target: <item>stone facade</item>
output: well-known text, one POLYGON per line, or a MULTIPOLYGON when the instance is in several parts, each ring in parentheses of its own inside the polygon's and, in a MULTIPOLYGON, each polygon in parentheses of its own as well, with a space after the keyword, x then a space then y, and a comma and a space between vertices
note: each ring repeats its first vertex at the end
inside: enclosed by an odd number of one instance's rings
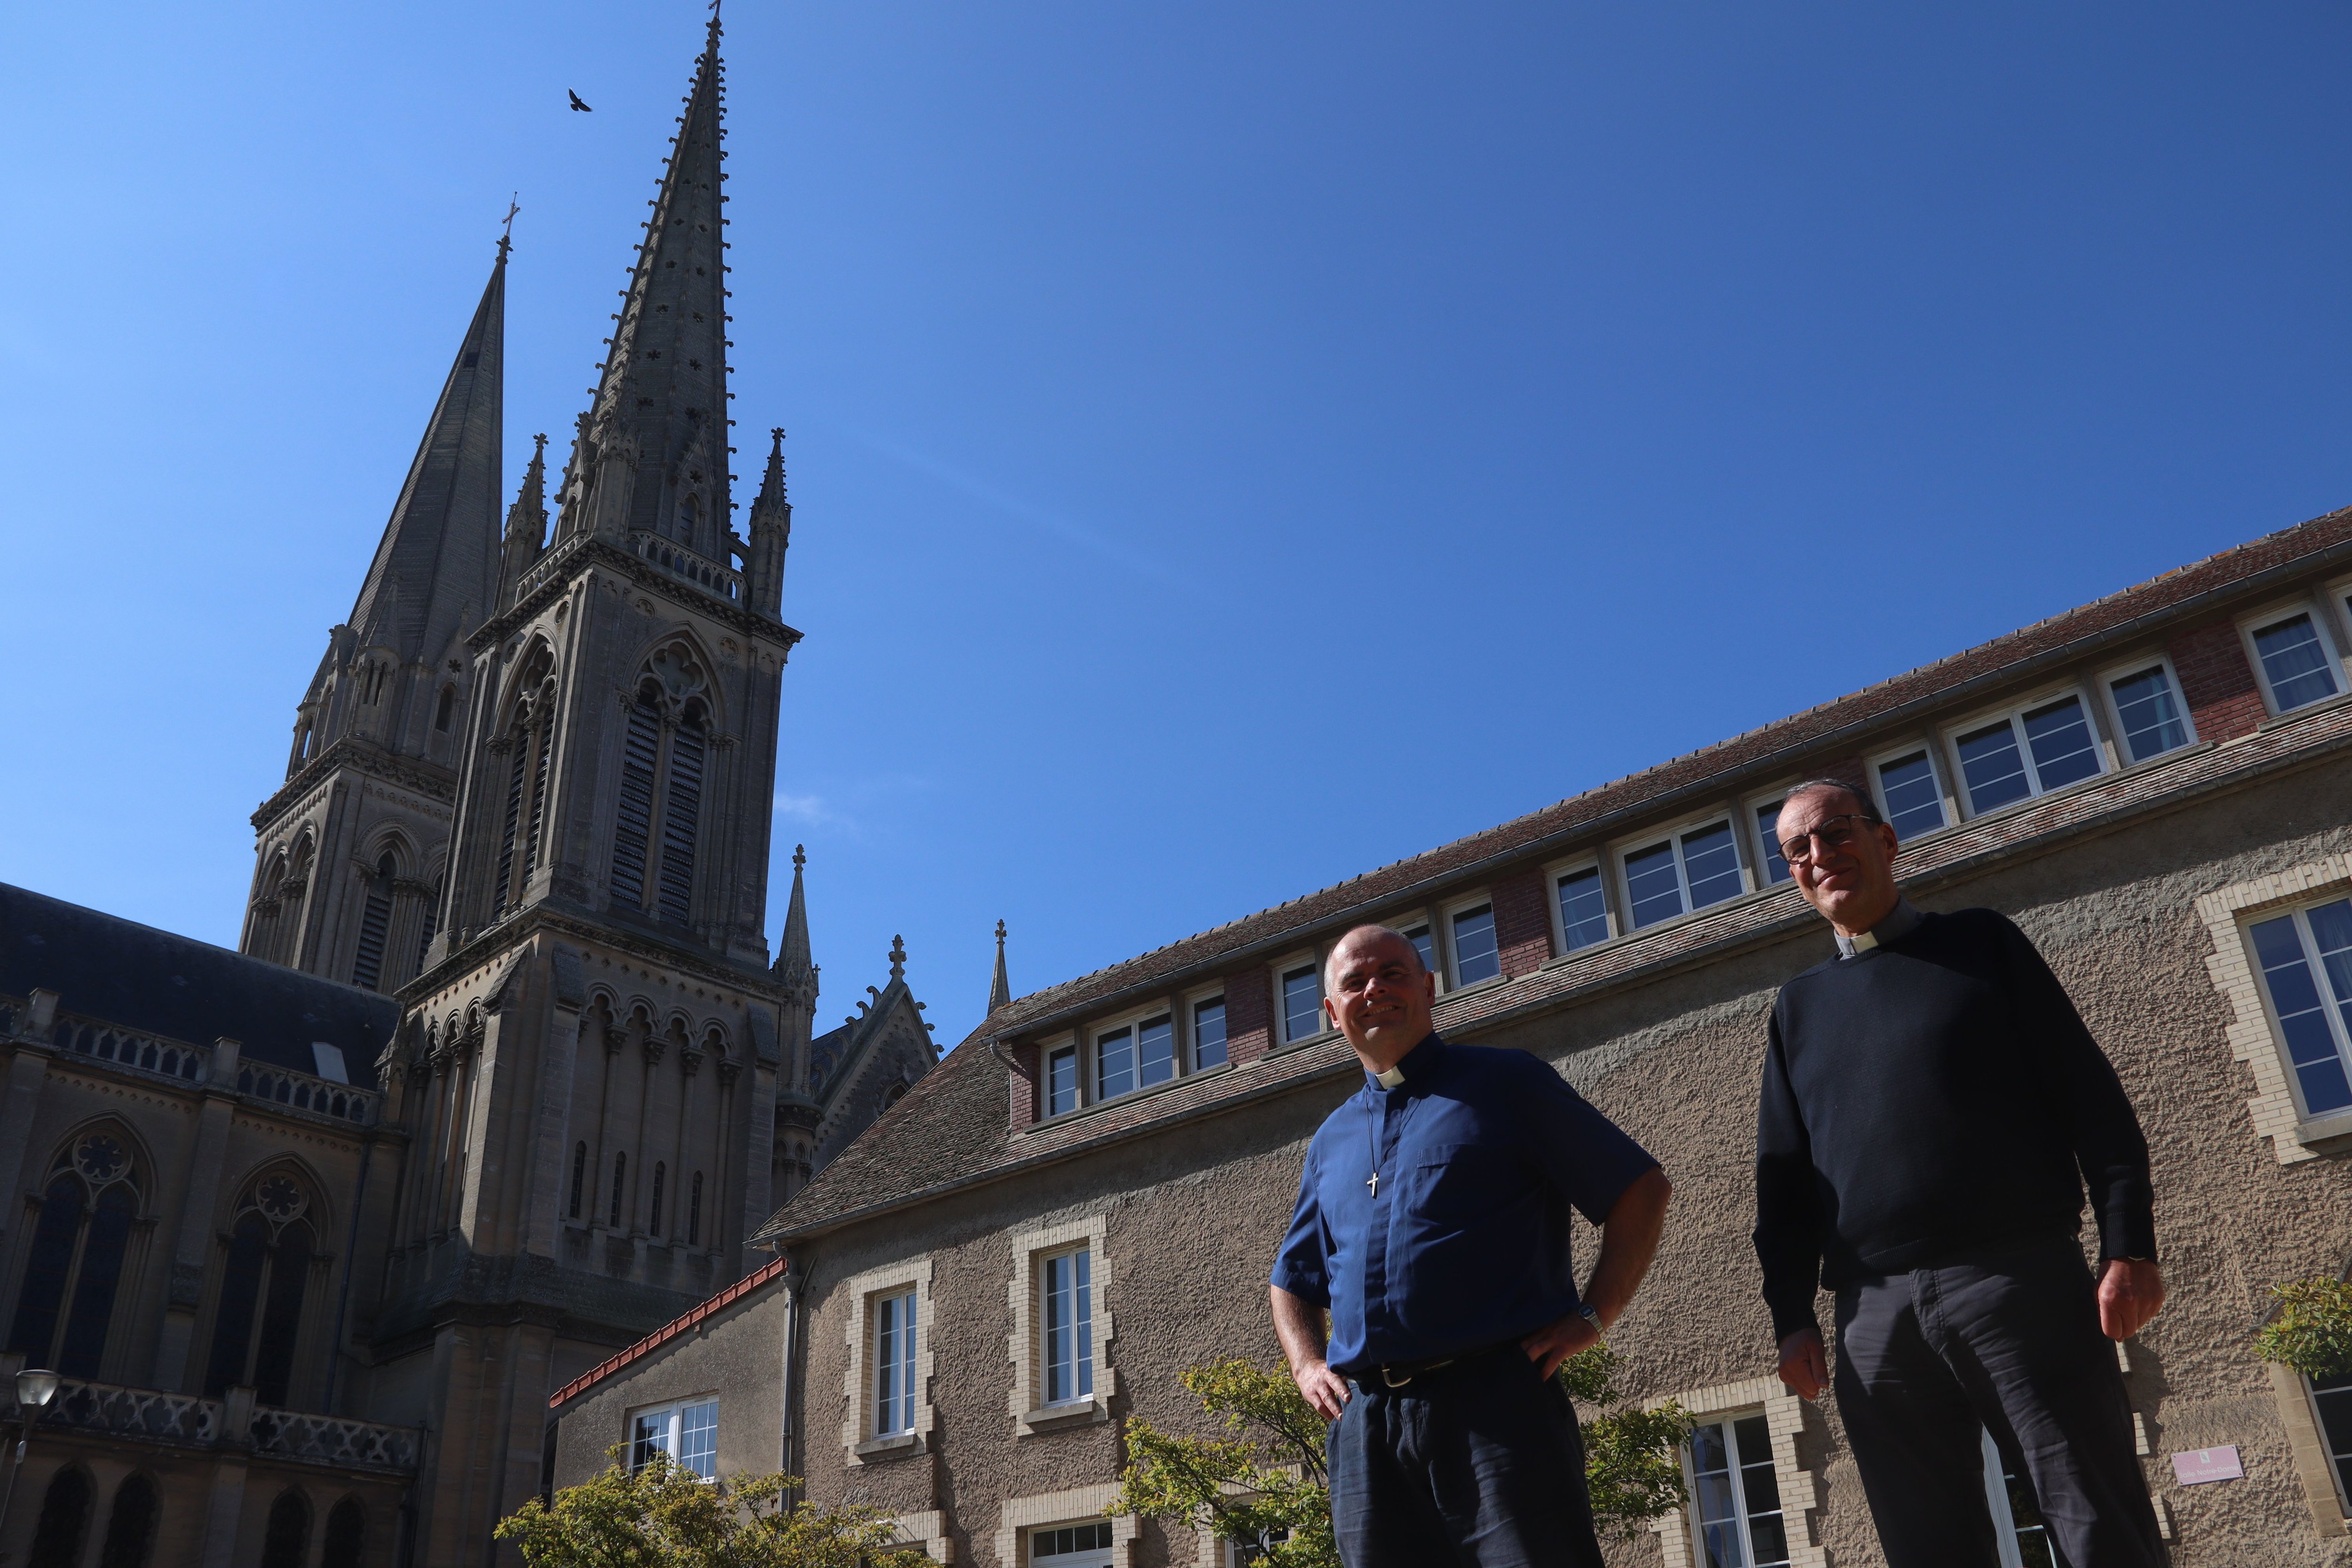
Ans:
POLYGON ((0 886, 0 1178, 20 1195, 0 1209, 0 1287, 15 1366, 53 1366, 67 1383, 36 1429, 0 1536, 0 1558, 48 1564, 435 1563, 498 1560, 491 1528, 542 1487, 551 1392, 759 1265, 751 1233, 938 1059, 895 942, 887 978, 841 1027, 819 1036, 801 855, 773 962, 764 930, 783 666, 800 635, 779 618, 791 517, 777 430, 744 536, 735 532, 730 479, 719 32, 712 19, 591 408, 580 419, 550 524, 543 437, 500 523, 503 317, 509 244, 499 251, 355 604, 299 702, 285 784, 256 812, 257 862, 237 954, 0 886))
MULTIPOLYGON (((1030 1563, 1035 1528, 1088 1526, 1048 1563, 1223 1563, 1223 1545, 1191 1530, 1109 1516, 1123 1416, 1202 1429, 1176 1377, 1187 1365, 1237 1352, 1275 1361, 1264 1283, 1314 1128, 1361 1079, 1344 1044, 1290 1005, 1291 979, 1360 920, 1429 930, 1444 985, 1435 1019, 1450 1039, 1539 1055, 1662 1158, 1677 1191, 1654 1274, 1612 1336, 1634 1393, 1740 1426, 1777 1481, 1791 1562, 1853 1568, 1881 1561, 1834 1408, 1799 1402, 1780 1386, 1751 1247, 1753 1126, 1766 1016, 1779 984, 1834 952, 1827 930, 1776 870, 1761 826, 1793 781, 1848 777, 1912 819, 1897 870, 1923 909, 1998 908, 2038 942, 2113 1060, 2150 1134, 2170 1304, 2121 1351, 2154 1505, 2183 1568, 2344 1563, 2347 1504, 2309 1387, 2252 1353, 2272 1283, 2345 1271, 2352 1248, 2346 1111, 2297 1077, 2250 933, 2256 924, 2352 894, 2351 512, 2332 514, 1511 823, 1004 1005, 765 1226, 779 1270, 727 1304, 723 1327, 654 1338, 559 1393, 558 1485, 591 1474, 634 1410, 691 1389, 719 1391, 720 1470, 793 1468, 819 1499, 880 1505, 940 1562, 1030 1563), (1092 1266, 1090 1388, 1042 1331, 1053 1259, 1085 1249, 1092 1266), (921 1329, 915 1401, 878 1420, 878 1305, 915 1291, 921 1329), (1141 1039, 1171 1031, 1175 1069, 1161 1082, 1097 1098, 1079 1092, 1141 1039), (2168 1456, 2234 1444, 2244 1479, 2181 1485, 2168 1456), (1738 877, 1698 896, 1729 844, 1738 877), (1684 912, 1649 903, 1670 868, 1684 912), (2274 655, 2300 638, 2319 651, 2300 666, 2274 655), (2161 687, 2176 727, 2137 700, 2161 687), (2080 721, 2067 747, 2032 742, 2080 721)), ((1687 1517, 1610 1546, 1625 1564, 1706 1561, 1687 1517)))

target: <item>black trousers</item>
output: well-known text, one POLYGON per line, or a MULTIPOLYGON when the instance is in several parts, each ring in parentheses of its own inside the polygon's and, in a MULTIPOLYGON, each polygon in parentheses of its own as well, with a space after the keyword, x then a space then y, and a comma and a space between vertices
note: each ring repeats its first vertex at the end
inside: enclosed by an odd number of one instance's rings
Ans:
POLYGON ((1326 1436, 1333 1520, 1341 1562, 1349 1568, 1601 1568, 1585 1479, 1583 1447, 1573 1407, 1556 1379, 1547 1379, 1513 1347, 1390 1389, 1377 1376, 1349 1384, 1354 1394, 1326 1436))
POLYGON ((1998 1562, 1982 1469, 1980 1427, 1990 1431, 2002 1454, 2022 1463, 2052 1538, 2071 1568, 2158 1568, 2165 1561, 2114 1348, 2098 1329, 2095 1282, 2071 1237, 1992 1247, 1953 1263, 1864 1282, 1837 1292, 1836 1397, 1889 1568, 1988 1568, 1998 1562))

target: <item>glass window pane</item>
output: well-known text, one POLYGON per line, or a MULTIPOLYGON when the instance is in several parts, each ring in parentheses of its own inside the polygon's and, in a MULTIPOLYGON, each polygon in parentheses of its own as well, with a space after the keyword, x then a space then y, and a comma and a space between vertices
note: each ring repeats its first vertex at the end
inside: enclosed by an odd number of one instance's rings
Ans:
POLYGON ((1727 822, 1682 836, 1681 843, 1692 908, 1700 909, 1739 895, 1744 889, 1732 826, 1727 822))
POLYGON ((669 1412, 639 1414, 635 1419, 631 1449, 630 1465, 633 1471, 643 1468, 650 1462, 655 1453, 667 1453, 669 1412))
POLYGON ((1775 1513, 1752 1517, 1749 1521, 1749 1534, 1754 1549, 1754 1568, 1782 1568, 1790 1561, 1782 1515, 1775 1513))
POLYGON ((1501 973, 1491 906, 1481 906, 1453 915, 1453 932, 1457 984, 1466 985, 1495 977, 1501 973))
POLYGON ((681 1411, 678 1463, 706 1480, 716 1479, 716 1426, 718 1405, 716 1400, 687 1406, 681 1411))
POLYGON ((1075 1047, 1066 1047, 1053 1053, 1049 1058, 1046 1115, 1056 1115, 1074 1110, 1078 1104, 1077 1053, 1075 1047))
POLYGON ((1758 807, 1756 813, 1767 885, 1791 879, 1791 872, 1780 849, 1777 824, 1782 802, 1758 807))
POLYGON ((2032 791, 2011 722, 2006 720, 1959 737, 1957 745, 1971 811, 1979 814, 2029 795, 2032 791))
POLYGON ((1881 787, 1888 814, 1887 820, 1901 839, 1946 826, 1944 812, 1929 757, 1923 750, 1882 764, 1879 770, 1881 787))
POLYGON ((1097 1100, 1108 1100, 1131 1091, 1136 1087, 1133 1030, 1124 1027, 1098 1037, 1097 1044, 1097 1067, 1096 1094, 1097 1100))
POLYGON ((1417 952, 1424 972, 1434 973, 1437 967, 1432 931, 1425 923, 1409 929, 1404 933, 1417 952))
POLYGON ((1747 1568, 1737 1521, 1704 1525, 1702 1532, 1706 1568, 1747 1568))
POLYGON ((1147 1086, 1169 1080, 1174 1072, 1172 1019, 1167 1015, 1145 1021, 1137 1026, 1137 1048, 1139 1084, 1147 1086))
POLYGON ((1559 879, 1558 891, 1565 951, 1570 952, 1607 940, 1610 932, 1600 869, 1596 867, 1565 875, 1559 879))
POLYGON ((1080 1251, 1071 1256, 1074 1268, 1076 1341, 1075 1348, 1076 1396, 1088 1397, 1092 1392, 1092 1363, 1090 1292, 1090 1251, 1080 1251))
POLYGON ((1283 991, 1286 1041, 1302 1039, 1321 1032, 1319 972, 1316 966, 1307 965, 1286 973, 1283 977, 1283 991))
POLYGON ((1675 868, 1673 844, 1669 841, 1627 855, 1625 864, 1633 925, 1637 929, 1684 913, 1682 893, 1675 868))
POLYGON ((2310 615, 2303 614, 2254 631, 2253 639, 2278 710, 2285 711, 2336 695, 2337 685, 2329 657, 2310 615))
POLYGON ((2072 696, 2024 713, 2022 722, 2041 789, 2047 792, 2096 774, 2102 770, 2098 750, 2079 699, 2072 696))
POLYGON ((2347 1030, 2352 1030, 2352 900, 2341 900, 2307 910, 2305 915, 2331 993, 2347 1030))
POLYGON ((2352 1458, 2352 1387, 2342 1386, 2348 1379, 2340 1377, 2315 1380, 2315 1400, 2330 1456, 2341 1461, 2352 1458), (2330 1384, 2339 1385, 2332 1389, 2326 1386, 2330 1384))
POLYGON ((1228 1059, 1224 1000, 1221 997, 1196 1004, 1192 1011, 1195 1069, 1224 1065, 1228 1059))
POLYGON ((1046 1402, 1058 1403, 1071 1398, 1074 1342, 1072 1271, 1072 1258, 1067 1255, 1048 1259, 1045 1265, 1045 1329, 1046 1402))
MULTIPOLYGON (((2347 1079, 2337 1044, 2293 915, 2257 923, 2249 931, 2308 1112, 2319 1114, 2352 1106, 2352 1081, 2347 1079)), ((2336 906, 2327 906, 2330 935, 2336 934, 2336 906)))
POLYGON ((2161 665, 2114 681, 2111 688, 2124 731, 2126 753, 2135 763, 2188 744, 2188 735, 2168 675, 2161 665))

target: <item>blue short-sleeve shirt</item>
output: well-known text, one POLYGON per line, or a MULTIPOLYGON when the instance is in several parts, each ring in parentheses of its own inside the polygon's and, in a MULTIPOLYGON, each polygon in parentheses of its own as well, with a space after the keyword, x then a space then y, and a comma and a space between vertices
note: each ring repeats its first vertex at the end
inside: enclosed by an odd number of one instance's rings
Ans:
POLYGON ((1525 1335, 1579 1310, 1570 1248, 1570 1205, 1600 1224, 1626 1188, 1657 1163, 1538 1058, 1514 1048, 1452 1046, 1434 1034, 1399 1061, 1392 1089, 1372 1078, 1328 1118, 1310 1143, 1293 1220, 1277 1253, 1271 1283, 1331 1312, 1330 1365, 1360 1373, 1379 1364, 1436 1359, 1487 1348, 1525 1335))

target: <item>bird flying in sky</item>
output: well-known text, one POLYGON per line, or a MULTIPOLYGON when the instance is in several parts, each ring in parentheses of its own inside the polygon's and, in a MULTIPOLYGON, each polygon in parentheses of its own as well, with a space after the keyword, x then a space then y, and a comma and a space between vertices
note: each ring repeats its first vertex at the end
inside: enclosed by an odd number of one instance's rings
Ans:
POLYGON ((567 89, 570 100, 570 108, 575 111, 593 112, 592 107, 584 102, 574 90, 567 89))

